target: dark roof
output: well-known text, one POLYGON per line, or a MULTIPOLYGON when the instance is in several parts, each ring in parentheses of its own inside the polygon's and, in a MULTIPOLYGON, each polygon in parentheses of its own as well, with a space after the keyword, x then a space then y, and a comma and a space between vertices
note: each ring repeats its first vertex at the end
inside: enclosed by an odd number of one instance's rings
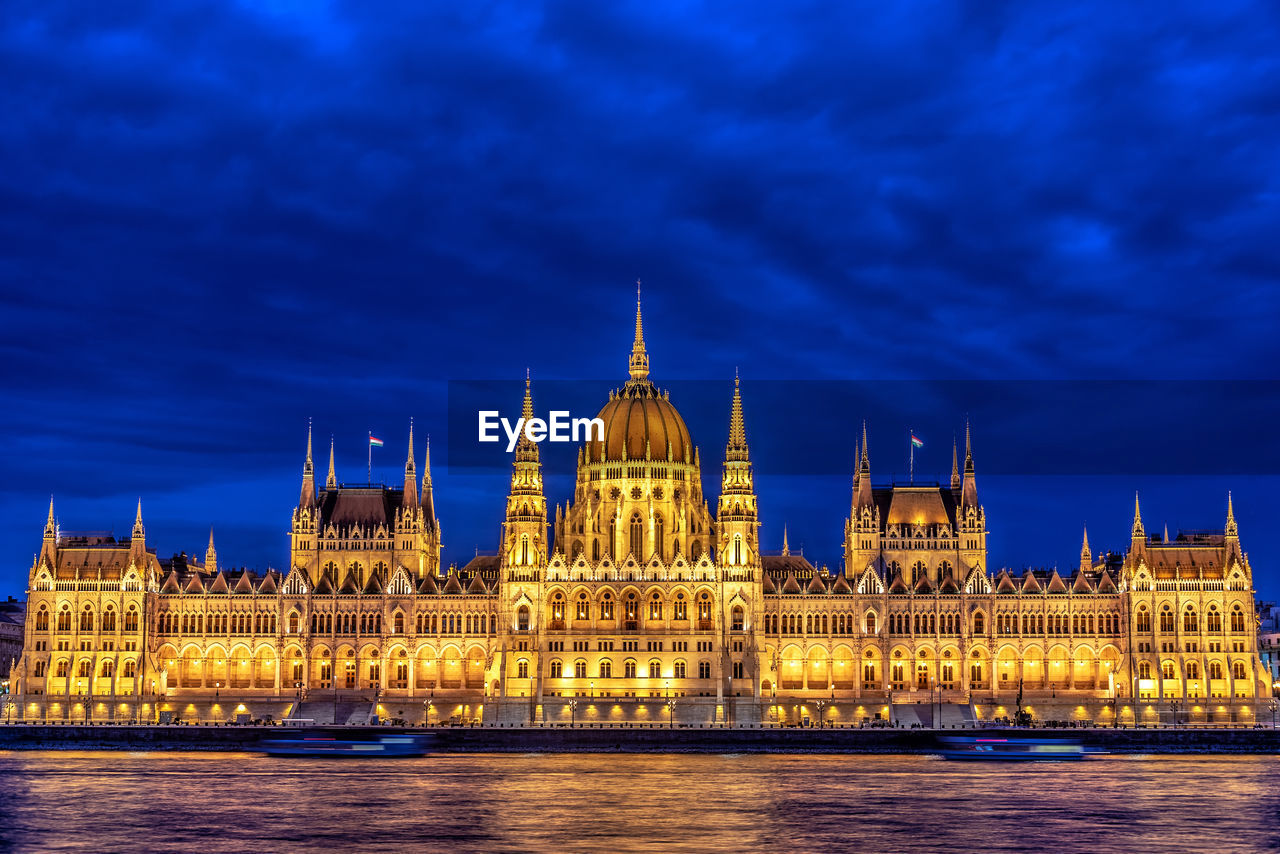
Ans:
POLYGON ((384 525, 390 529, 394 524, 395 512, 403 500, 403 491, 377 485, 356 487, 344 486, 334 490, 327 490, 322 493, 319 500, 322 524, 343 527, 358 525, 371 526, 384 525))

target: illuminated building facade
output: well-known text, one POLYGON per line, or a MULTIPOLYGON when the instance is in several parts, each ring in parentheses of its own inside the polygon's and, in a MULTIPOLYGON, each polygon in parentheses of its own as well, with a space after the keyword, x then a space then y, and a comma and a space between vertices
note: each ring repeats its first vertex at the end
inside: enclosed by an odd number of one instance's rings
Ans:
MULTIPOLYGON (((362 720, 372 711, 414 723, 465 720, 510 724, 619 721, 654 724, 858 723, 871 720, 948 725, 1028 711, 1039 720, 1252 722, 1270 695, 1270 677, 1258 656, 1252 571, 1240 544, 1230 499, 1222 532, 1149 536, 1136 503, 1127 553, 1094 556, 1085 538, 1075 572, 991 570, 969 432, 946 485, 874 484, 866 427, 859 440, 842 566, 833 572, 789 551, 764 555, 741 393, 735 380, 719 490, 713 506, 703 494, 700 453, 668 395, 652 384, 638 305, 628 379, 600 410, 605 433, 579 447, 574 495, 549 518, 538 446, 524 437, 515 448, 499 552, 444 571, 428 451, 419 480, 411 431, 403 488, 338 483, 331 444, 326 482, 318 489, 309 436, 299 500, 292 514, 289 570, 260 573, 220 568, 212 536, 204 560, 161 561, 147 546, 140 503, 130 539, 59 533, 51 504, 40 551, 31 567, 24 653, 15 673, 16 716, 31 720, 218 720, 293 716, 320 722, 362 720)), ((533 414, 532 392, 526 381, 524 415, 533 414)))

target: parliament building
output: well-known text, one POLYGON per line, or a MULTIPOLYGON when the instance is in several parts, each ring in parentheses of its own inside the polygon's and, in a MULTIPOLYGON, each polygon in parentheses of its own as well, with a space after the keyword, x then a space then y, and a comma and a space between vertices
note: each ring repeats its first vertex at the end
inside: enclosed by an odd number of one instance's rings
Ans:
MULTIPOLYGON (((992 568, 968 427, 946 485, 878 484, 865 425, 858 438, 842 565, 831 571, 789 551, 762 553, 756 490, 740 389, 734 381, 717 496, 704 495, 700 453, 676 407, 651 380, 638 303, 628 381, 600 409, 603 432, 580 445, 573 495, 549 516, 538 445, 523 437, 515 446, 498 553, 444 568, 428 450, 419 473, 411 429, 402 488, 338 483, 331 443, 326 480, 317 482, 309 433, 287 570, 258 572, 220 567, 212 536, 204 558, 160 559, 147 544, 141 501, 129 538, 61 533, 51 504, 39 553, 30 568, 24 651, 14 670, 8 719, 34 721, 243 721, 262 718, 362 724, 374 715, 410 723, 706 725, 946 725, 1024 715, 1043 721, 1091 721, 1097 724, 1253 723, 1273 693, 1257 649, 1252 573, 1228 498, 1222 531, 1160 535, 1147 532, 1136 499, 1127 553, 1093 554, 1086 536, 1073 572, 992 568)), ((524 415, 533 414, 532 392, 526 380, 524 415)))

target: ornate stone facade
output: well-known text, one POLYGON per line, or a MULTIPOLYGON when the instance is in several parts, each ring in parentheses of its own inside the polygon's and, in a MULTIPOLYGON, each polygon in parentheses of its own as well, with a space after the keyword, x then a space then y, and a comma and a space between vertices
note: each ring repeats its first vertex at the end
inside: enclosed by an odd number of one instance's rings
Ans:
MULTIPOLYGON (((715 515, 703 494, 700 453, 668 395, 651 383, 638 304, 628 380, 601 409, 605 434, 579 448, 574 494, 549 523, 538 445, 522 438, 515 450, 499 553, 442 571, 428 449, 419 487, 411 430, 403 488, 338 483, 331 444, 326 485, 317 490, 309 432, 299 502, 292 514, 290 569, 259 574, 220 568, 212 537, 204 560, 161 560, 147 547, 140 503, 130 538, 60 535, 51 505, 40 552, 31 568, 25 650, 15 673, 15 715, 22 719, 113 720, 277 718, 353 721, 373 712, 414 722, 466 721, 511 724, 613 721, 747 725, 776 722, 950 724, 1026 711, 1036 718, 1110 723, 1191 721, 1251 723, 1270 693, 1270 678, 1258 657, 1251 567, 1240 545, 1230 499, 1223 532, 1148 536, 1136 503, 1128 553, 1094 556, 1085 540, 1075 572, 990 570, 969 429, 947 485, 874 484, 866 428, 860 437, 842 566, 834 573, 790 552, 761 553, 757 501, 740 390, 735 380, 715 515)), ((532 390, 526 380, 524 415, 533 414, 532 390)))

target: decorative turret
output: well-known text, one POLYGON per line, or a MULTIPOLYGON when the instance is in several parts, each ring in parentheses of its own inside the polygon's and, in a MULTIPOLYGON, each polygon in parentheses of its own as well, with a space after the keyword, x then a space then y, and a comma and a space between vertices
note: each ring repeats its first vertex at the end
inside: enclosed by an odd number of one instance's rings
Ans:
POLYGON ((781 554, 785 557, 790 555, 790 553, 787 535, 787 527, 784 525, 782 548, 781 554))
POLYGON ((970 425, 966 419, 966 452, 961 490, 961 506, 964 511, 970 508, 979 508, 976 490, 975 469, 972 453, 970 425))
POLYGON ((51 496, 47 520, 44 528, 41 552, 37 563, 47 564, 51 567, 57 564, 57 544, 58 532, 54 512, 53 496, 51 496))
POLYGON ((1083 572, 1092 569, 1092 557, 1087 534, 1087 525, 1084 529, 1083 540, 1080 556, 1080 562, 1079 569, 1083 572))
POLYGON ((958 465, 957 446, 953 438, 953 451, 952 468, 950 484, 952 490, 960 490, 962 485, 960 473, 958 465))
MULTIPOLYGON (((547 520, 538 446, 522 431, 516 445, 504 529, 502 561, 505 569, 514 572, 533 572, 545 564, 547 556, 546 540, 547 520)), ((526 424, 534 415, 530 379, 527 372, 522 414, 526 424)))
POLYGON ((1146 552, 1147 538, 1141 516, 1139 499, 1139 495, 1135 491, 1134 517, 1131 532, 1131 538, 1130 555, 1139 556, 1146 552))
POLYGON ((717 509, 717 530, 720 540, 721 562, 728 567, 745 569, 757 563, 758 547, 758 509, 743 416, 739 378, 735 376, 728 439, 723 467, 722 486, 717 509))
POLYGON ((302 484, 299 502, 299 506, 306 507, 314 505, 316 496, 312 447, 312 427, 310 419, 308 423, 307 445, 302 484))
POLYGON ((857 482, 857 495, 855 503, 855 510, 860 514, 863 509, 869 510, 873 508, 871 473, 869 458, 869 448, 866 423, 864 419, 862 427, 861 456, 859 463, 857 482))
POLYGON ((46 525, 44 529, 44 539, 56 541, 57 535, 57 529, 54 512, 54 503, 52 495, 50 500, 46 525))
POLYGON ((206 550, 205 559, 205 572, 211 574, 217 574, 218 570, 216 549, 215 549, 213 529, 211 525, 208 545, 206 550))
POLYGON ((146 554, 145 537, 145 529, 143 523, 141 509, 141 500, 139 497, 135 520, 131 533, 131 556, 137 566, 141 567, 145 559, 146 554))
POLYGON ((405 471, 402 506, 406 508, 416 508, 418 504, 416 469, 414 457, 413 434, 413 423, 411 418, 409 431, 408 450, 405 471))
POLYGON ((431 471, 430 448, 430 437, 428 436, 424 459, 424 470, 422 478, 421 497, 421 504, 427 529, 439 532, 438 521, 435 516, 434 510, 433 487, 431 471))
POLYGON ((334 442, 332 434, 331 436, 328 472, 326 480, 326 489, 332 490, 337 488, 337 482, 334 458, 334 442))
POLYGON ((1229 541, 1238 541, 1238 530, 1237 523, 1235 518, 1231 493, 1229 491, 1228 498, 1227 518, 1224 532, 1225 538, 1229 541))

